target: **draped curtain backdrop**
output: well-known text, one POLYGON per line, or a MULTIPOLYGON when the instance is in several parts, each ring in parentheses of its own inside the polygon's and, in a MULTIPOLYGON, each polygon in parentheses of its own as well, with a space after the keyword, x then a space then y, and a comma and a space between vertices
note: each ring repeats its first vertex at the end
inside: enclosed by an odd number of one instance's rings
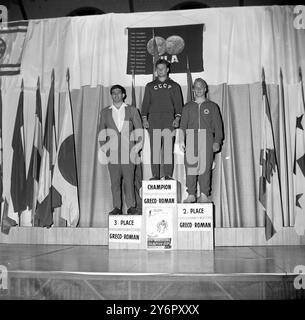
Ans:
MULTIPOLYGON (((21 83, 24 79, 24 117, 26 164, 28 169, 32 146, 34 125, 36 84, 39 75, 41 86, 43 127, 46 114, 47 99, 50 86, 52 69, 55 69, 55 113, 57 132, 61 131, 66 84, 66 69, 70 70, 70 83, 74 121, 80 204, 80 227, 107 227, 108 212, 113 208, 108 168, 98 162, 98 148, 99 116, 101 109, 112 103, 109 91, 111 85, 118 83, 127 88, 127 103, 131 102, 131 76, 126 74, 127 60, 127 27, 152 27, 201 23, 205 25, 203 33, 203 50, 204 72, 192 74, 193 79, 203 77, 209 85, 209 98, 219 104, 224 124, 225 139, 222 151, 215 156, 216 167, 213 171, 212 196, 216 208, 216 227, 264 227, 263 211, 258 199, 260 170, 259 161, 260 154, 262 97, 261 74, 264 67, 278 156, 285 226, 294 226, 294 208, 293 169, 296 109, 299 84, 299 67, 305 76, 305 31, 294 29, 293 22, 296 16, 293 12, 294 7, 268 7, 220 8, 167 12, 152 12, 125 14, 110 14, 88 17, 73 17, 30 21, 23 50, 20 75, 2 77, 3 121, 3 164, 4 196, 9 199, 12 155, 11 143, 21 83)), ((152 81, 152 75, 137 75, 135 79, 137 106, 140 110, 146 82, 152 81)), ((185 180, 182 166, 177 155, 174 175, 181 184, 181 197, 185 197, 185 180)), ((185 100, 187 95, 187 75, 182 73, 170 76, 181 85, 185 100)), ((29 213, 23 212, 20 225, 29 225, 29 213)), ((55 210, 55 226, 61 226, 63 222, 59 217, 60 210, 55 210)), ((144 166, 144 178, 148 179, 151 175, 149 168, 144 166)), ((146 143, 143 156, 147 157, 148 147, 146 143)))

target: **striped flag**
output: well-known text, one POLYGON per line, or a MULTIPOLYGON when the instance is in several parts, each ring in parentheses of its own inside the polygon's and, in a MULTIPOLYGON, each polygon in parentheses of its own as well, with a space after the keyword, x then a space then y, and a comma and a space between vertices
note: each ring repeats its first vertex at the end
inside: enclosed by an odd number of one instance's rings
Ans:
POLYGON ((31 156, 30 163, 27 176, 27 205, 29 210, 32 210, 32 225, 34 225, 34 217, 36 209, 36 205, 38 193, 38 187, 40 166, 41 162, 43 145, 42 146, 43 141, 42 124, 42 111, 40 89, 40 82, 38 77, 36 93, 36 108, 35 115, 34 134, 32 151, 31 156))
POLYGON ((61 196, 62 201, 61 210, 61 217, 67 221, 67 226, 72 227, 76 227, 79 220, 79 208, 78 185, 76 159, 75 144, 73 123, 72 108, 69 86, 68 71, 67 74, 67 86, 65 104, 65 110, 61 133, 60 133, 58 152, 56 158, 52 183, 53 187, 61 196))
POLYGON ((52 187, 52 179, 56 153, 56 142, 54 108, 54 71, 52 71, 51 87, 50 89, 47 106, 47 112, 45 124, 45 128, 43 145, 42 158, 40 167, 37 204, 34 225, 44 227, 50 227, 53 223, 53 214, 54 208, 60 205, 60 197, 56 191, 52 187))
POLYGON ((1 232, 5 234, 9 234, 10 228, 13 226, 17 225, 16 221, 12 219, 8 216, 8 211, 9 207, 8 202, 6 198, 3 199, 3 153, 2 132, 2 112, 3 114, 2 105, 2 96, 1 85, 0 87, 0 208, 1 228, 1 232), (2 205, 2 201, 3 203, 4 201, 3 206, 2 205))
MULTIPOLYGON (((24 118, 23 113, 24 99, 23 82, 22 80, 21 90, 19 98, 17 111, 15 121, 12 143, 13 153, 12 165, 11 176, 11 187, 10 189, 13 208, 14 213, 19 213, 19 214, 26 209, 26 172, 25 157, 24 142, 25 144, 24 135, 24 118)), ((18 223, 18 218, 17 214, 14 214, 10 217, 18 223)))
POLYGON ((0 28, 0 76, 12 76, 20 74, 21 60, 27 32, 28 25, 28 21, 21 21, 17 22, 10 22, 0 28))
POLYGON ((266 240, 268 240, 283 227, 283 213, 280 190, 279 179, 279 174, 275 148, 274 138, 270 108, 267 95, 266 84, 263 76, 262 88, 263 92, 262 103, 261 130, 262 134, 260 156, 260 168, 259 191, 259 200, 264 209, 265 231, 266 240))
POLYGON ((305 229, 305 115, 304 117, 305 108, 303 88, 302 80, 299 85, 299 90, 297 106, 296 128, 295 135, 295 150, 294 173, 295 199, 295 230, 298 235, 304 235, 305 229))

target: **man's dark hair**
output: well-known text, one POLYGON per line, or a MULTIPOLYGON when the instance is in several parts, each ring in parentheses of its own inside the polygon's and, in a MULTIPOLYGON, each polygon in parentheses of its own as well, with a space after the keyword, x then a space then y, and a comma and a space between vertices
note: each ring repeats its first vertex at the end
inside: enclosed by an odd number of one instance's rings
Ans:
POLYGON ((170 69, 170 62, 164 59, 158 59, 155 64, 155 68, 156 67, 160 64, 162 64, 166 65, 166 67, 170 69))
POLYGON ((120 89, 122 93, 123 95, 124 93, 124 96, 123 101, 127 96, 125 88, 118 84, 115 85, 113 85, 110 89, 110 94, 112 94, 112 91, 115 89, 120 89))

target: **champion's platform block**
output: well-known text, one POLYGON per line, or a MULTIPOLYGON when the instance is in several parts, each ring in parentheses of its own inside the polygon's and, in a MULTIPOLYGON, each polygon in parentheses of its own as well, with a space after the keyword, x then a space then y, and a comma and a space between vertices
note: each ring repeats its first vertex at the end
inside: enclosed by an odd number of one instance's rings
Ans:
POLYGON ((176 213, 177 203, 177 182, 174 180, 155 180, 151 181, 143 181, 142 186, 142 205, 146 228, 146 249, 151 250, 168 250, 177 249, 177 223, 176 219, 177 217, 176 213))
POLYGON ((142 186, 142 215, 127 215, 109 216, 109 249, 136 249, 159 250, 214 250, 214 244, 213 203, 177 204, 177 181, 173 180, 154 180, 152 181, 143 181, 142 186))

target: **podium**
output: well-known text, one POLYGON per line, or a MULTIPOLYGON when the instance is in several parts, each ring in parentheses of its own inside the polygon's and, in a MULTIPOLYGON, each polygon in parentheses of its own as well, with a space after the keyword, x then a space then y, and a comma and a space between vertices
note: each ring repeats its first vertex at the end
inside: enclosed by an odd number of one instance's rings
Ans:
POLYGON ((170 250, 214 250, 214 234, 213 203, 195 203, 191 204, 177 203, 177 182, 174 180, 154 180, 152 181, 143 181, 142 186, 142 215, 118 215, 109 216, 109 249, 136 249, 159 250, 167 251, 170 250))
POLYGON ((213 203, 194 203, 192 204, 177 204, 177 213, 178 219, 177 226, 178 232, 177 241, 177 245, 178 249, 183 250, 214 250, 214 234, 213 203))

